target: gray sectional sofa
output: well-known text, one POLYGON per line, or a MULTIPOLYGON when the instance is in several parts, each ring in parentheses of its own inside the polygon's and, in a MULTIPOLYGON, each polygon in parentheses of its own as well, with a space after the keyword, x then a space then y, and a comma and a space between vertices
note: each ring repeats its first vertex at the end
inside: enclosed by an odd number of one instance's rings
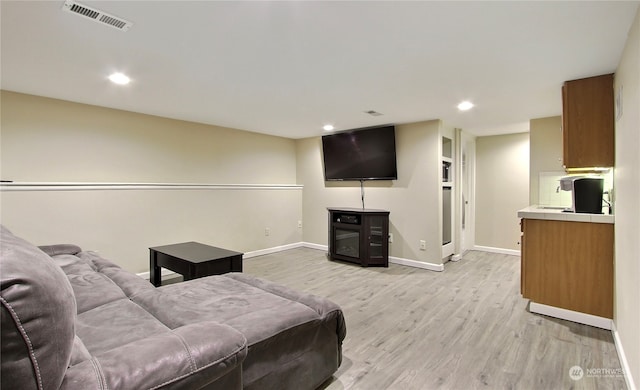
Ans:
POLYGON ((341 346, 346 331, 342 312, 338 306, 325 299, 296 291, 240 273, 213 276, 155 288, 150 283, 92 252, 86 252, 73 245, 34 246, 1 226, 0 259, 1 297, 1 389, 226 389, 315 389, 329 379, 342 362, 341 346))

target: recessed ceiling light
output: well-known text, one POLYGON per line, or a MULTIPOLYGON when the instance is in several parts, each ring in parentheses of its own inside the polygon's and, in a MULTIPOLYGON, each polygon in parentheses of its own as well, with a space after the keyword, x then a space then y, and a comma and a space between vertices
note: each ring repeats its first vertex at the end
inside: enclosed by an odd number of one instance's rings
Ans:
POLYGON ((330 131, 334 130, 334 126, 330 124, 327 124, 323 126, 323 129, 326 131, 330 131))
POLYGON ((462 111, 465 111, 470 109, 474 107, 474 104, 468 101, 464 101, 459 104, 458 104, 457 108, 462 111))
POLYGON ((130 82, 130 78, 122 73, 118 72, 114 73, 109 76, 109 80, 114 83, 121 85, 125 85, 129 83, 130 82))

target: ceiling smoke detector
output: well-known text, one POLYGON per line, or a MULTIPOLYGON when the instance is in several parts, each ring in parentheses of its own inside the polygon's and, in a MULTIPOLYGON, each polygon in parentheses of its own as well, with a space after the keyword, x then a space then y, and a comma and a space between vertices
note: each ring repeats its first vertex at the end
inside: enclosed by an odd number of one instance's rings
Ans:
POLYGON ((66 0, 63 6, 63 10, 89 19, 101 24, 123 31, 128 31, 133 24, 132 22, 126 20, 107 13, 97 9, 80 4, 72 0, 66 0))

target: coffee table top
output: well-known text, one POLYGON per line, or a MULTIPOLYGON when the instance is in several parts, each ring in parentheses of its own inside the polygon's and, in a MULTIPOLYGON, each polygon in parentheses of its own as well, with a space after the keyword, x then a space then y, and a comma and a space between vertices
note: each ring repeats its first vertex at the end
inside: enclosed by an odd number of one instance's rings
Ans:
POLYGON ((171 256, 192 262, 193 263, 207 262, 216 259, 220 259, 233 256, 243 255, 243 253, 211 246, 196 242, 189 242, 167 245, 148 248, 150 249, 171 256))

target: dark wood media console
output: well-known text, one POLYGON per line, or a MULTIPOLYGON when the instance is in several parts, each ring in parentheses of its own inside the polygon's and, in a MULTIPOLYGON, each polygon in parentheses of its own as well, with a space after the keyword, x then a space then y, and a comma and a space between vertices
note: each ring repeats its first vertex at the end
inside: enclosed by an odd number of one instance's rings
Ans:
POLYGON ((388 267, 389 211, 369 209, 345 208, 328 208, 329 216, 329 254, 331 259, 351 262, 366 266, 381 266, 388 267))

